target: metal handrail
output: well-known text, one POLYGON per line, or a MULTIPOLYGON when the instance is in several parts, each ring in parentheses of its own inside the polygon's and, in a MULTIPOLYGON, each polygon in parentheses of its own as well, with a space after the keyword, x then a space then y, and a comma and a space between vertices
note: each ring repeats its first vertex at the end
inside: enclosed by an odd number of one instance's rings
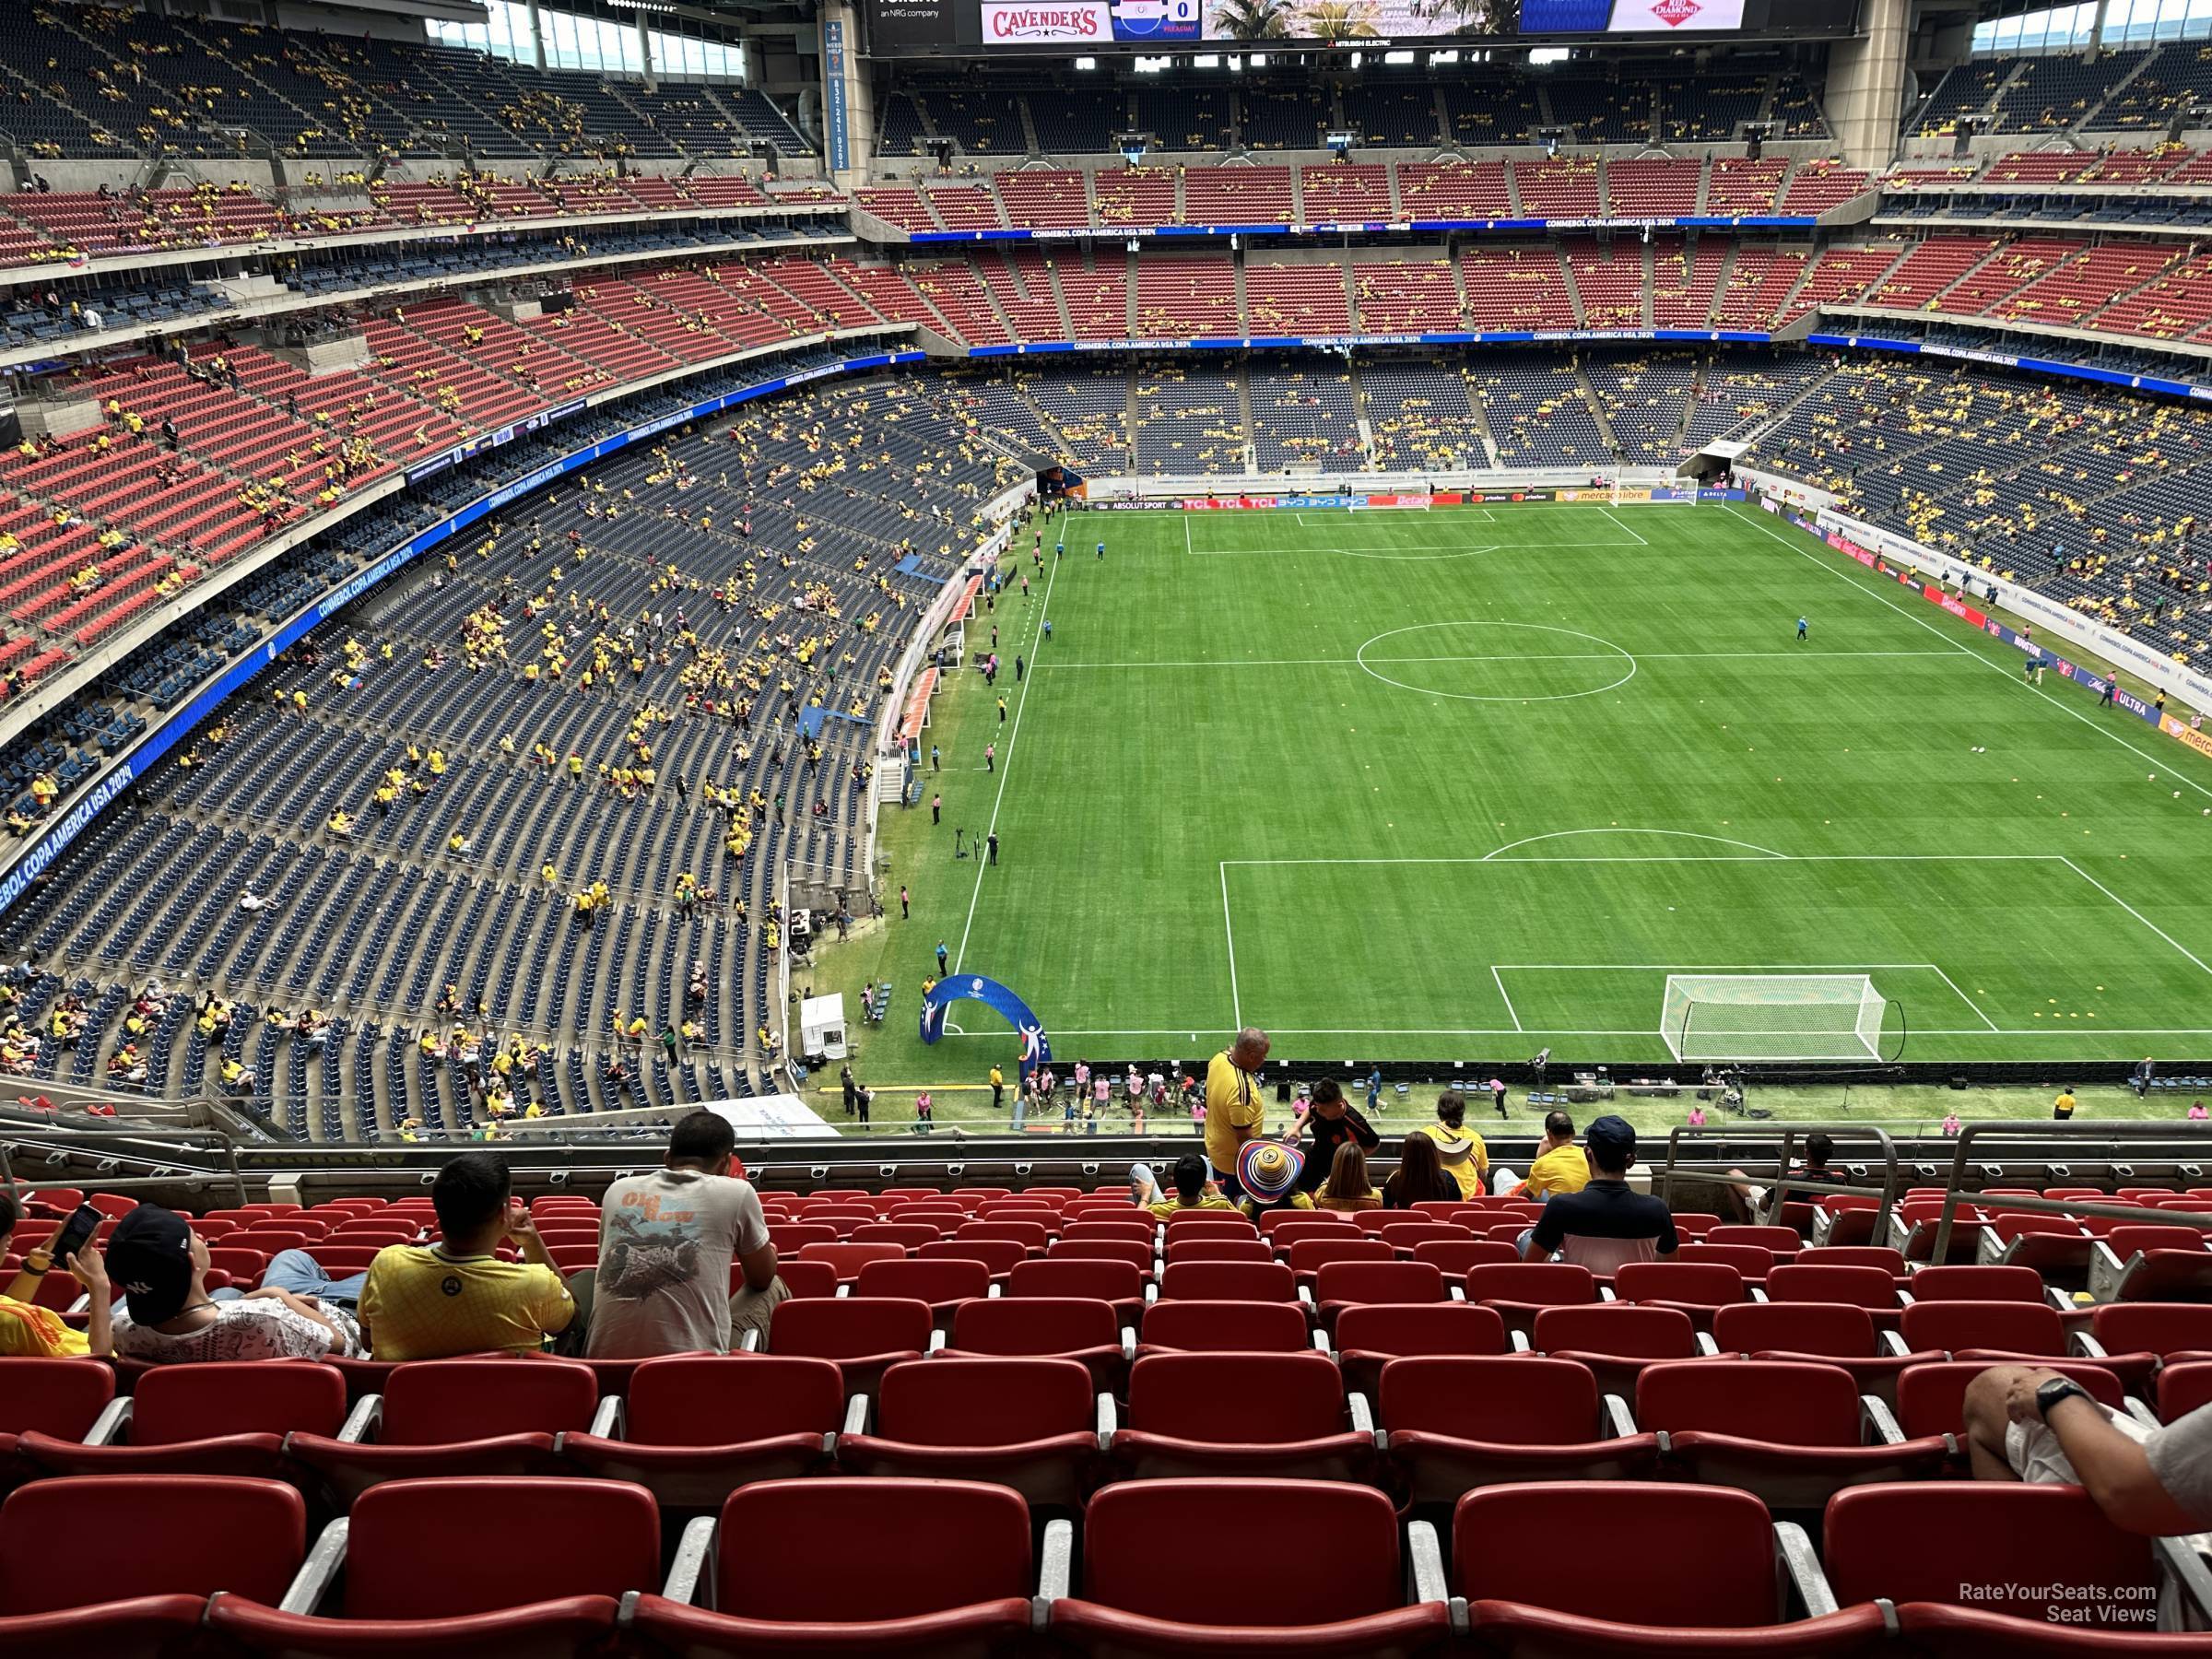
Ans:
MULTIPOLYGON (((237 1141, 219 1126, 198 1126, 185 1129, 155 1127, 76 1132, 70 1139, 119 1136, 135 1141, 173 1139, 182 1142, 212 1143, 220 1148, 236 1204, 248 1203, 245 1173, 239 1161, 237 1141)), ((36 1149, 65 1158, 90 1154, 101 1156, 110 1167, 155 1167, 157 1160, 139 1155, 113 1152, 88 1145, 71 1147, 26 1135, 0 1136, 0 1184, 14 1197, 52 1182, 25 1181, 14 1173, 12 1154, 36 1149)), ((173 1187, 181 1183, 192 1190, 225 1179, 222 1170, 194 1170, 187 1166, 170 1173, 99 1178, 99 1187, 105 1192, 173 1187)))
POLYGON ((1871 1138, 1878 1144, 1883 1176, 1879 1186, 1852 1182, 1818 1182, 1787 1174, 1799 1135, 1817 1132, 1834 1135, 1830 1125, 1770 1122, 1751 1125, 1709 1124, 1700 1127, 1676 1125, 1669 1131, 1666 1159, 1660 1175, 1660 1197, 1671 1205, 1672 1183, 1682 1137, 1780 1138, 1778 1175, 1769 1193, 1769 1214, 1777 1214, 1788 1193, 1873 1196, 1880 1199, 1875 1224, 1877 1237, 1884 1229, 1898 1200, 1898 1160, 1895 1144, 1888 1131, 1876 1125, 1853 1126, 1846 1132, 1854 1138, 1871 1138))

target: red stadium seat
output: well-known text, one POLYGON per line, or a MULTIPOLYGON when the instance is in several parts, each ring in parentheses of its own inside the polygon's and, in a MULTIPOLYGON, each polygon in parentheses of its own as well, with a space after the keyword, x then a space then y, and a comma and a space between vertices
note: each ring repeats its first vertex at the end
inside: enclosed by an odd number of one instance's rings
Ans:
POLYGON ((1015 1299, 1041 1297, 1103 1300, 1112 1304, 1117 1318, 1125 1325, 1135 1325, 1144 1310, 1144 1279, 1137 1268, 1124 1262, 1048 1259, 1018 1263, 1006 1279, 1005 1296, 1015 1299))
POLYGON ((888 1243, 910 1249, 943 1237, 950 1229, 928 1221, 870 1222, 855 1229, 851 1242, 855 1244, 871 1243, 888 1243))
POLYGON ((29 1465, 20 1463, 16 1453, 20 1436, 31 1432, 63 1441, 83 1441, 116 1396, 116 1372, 108 1366, 75 1359, 12 1358, 0 1366, 0 1481, 11 1485, 33 1473, 29 1465))
POLYGON ((1745 1303, 1747 1289, 1742 1277, 1735 1268, 1719 1264, 1654 1262, 1623 1264, 1616 1273, 1613 1287, 1618 1300, 1638 1305, 1669 1307, 1687 1314, 1698 1329, 1710 1331, 1714 1314, 1722 1308, 1745 1303))
POLYGON ((2045 1285, 2037 1271, 2025 1266, 1967 1265, 1924 1266, 1908 1278, 1906 1289, 1915 1301, 1961 1300, 1990 1301, 2024 1301, 2049 1305, 2045 1285))
POLYGON ((1275 1259, 1274 1249, 1263 1239, 1238 1234, 1222 1237, 1191 1237, 1186 1234, 1169 1238, 1165 1245, 1165 1262, 1171 1265, 1180 1262, 1221 1261, 1271 1262, 1275 1259))
POLYGON ((1563 1655, 1779 1653, 1800 1659, 1874 1652, 1885 1635, 1881 1611, 1870 1604, 1829 1612, 1827 1587, 1802 1532, 1772 1523, 1765 1506, 1752 1494, 1718 1487, 1631 1482, 1546 1482, 1472 1490, 1460 1500, 1453 1515, 1453 1577, 1477 1644, 1486 1653, 1563 1655), (1629 1536, 1647 1541, 1645 1548, 1614 1552, 1599 1572, 1575 1551, 1518 1547, 1522 1540, 1629 1536), (1822 1609, 1811 1617, 1794 1617, 1799 1607, 1822 1609))
POLYGON ((609 1641, 623 1596, 653 1589, 660 1575, 660 1522, 650 1492, 624 1482, 578 1479, 453 1478, 391 1481, 361 1495, 341 1533, 328 1533, 283 1600, 284 1611, 259 1596, 223 1594, 209 1608, 208 1628, 223 1640, 254 1653, 287 1655, 389 1655, 393 1659, 461 1659, 462 1655, 580 1653, 609 1641), (485 1544, 526 1517, 531 1536, 528 1548, 488 1548, 485 1544))
POLYGON ((76 1439, 26 1431, 18 1447, 25 1457, 59 1475, 226 1475, 274 1478, 285 1474, 284 1436, 294 1431, 330 1437, 337 1435, 347 1415, 347 1392, 343 1376, 329 1367, 303 1362, 280 1363, 241 1362, 163 1365, 147 1371, 120 1410, 107 1443, 89 1447, 76 1439))
POLYGON ((1432 1265, 1410 1261, 1347 1261, 1332 1263, 1318 1270, 1315 1293, 1319 1318, 1324 1327, 1333 1329, 1336 1319, 1346 1308, 1368 1304, 1413 1304, 1440 1303, 1449 1300, 1441 1272, 1432 1265))
POLYGON ((992 1653, 1013 1650, 1030 1638, 1035 1582, 1030 1515, 1018 1494, 1004 1487, 966 1480, 826 1478, 757 1482, 731 1494, 719 1517, 691 1523, 679 1560, 665 1594, 645 1594, 635 1606, 629 1627, 655 1651, 688 1655, 992 1653), (853 1562, 865 1559, 869 1570, 855 1573, 853 1562))
POLYGON ((1670 1260, 1677 1265, 1721 1265, 1734 1268, 1747 1285, 1763 1288, 1768 1276, 1775 1265, 1774 1253, 1763 1246, 1737 1244, 1712 1244, 1686 1238, 1670 1260))
POLYGON ((1007 1240, 954 1237, 922 1245, 913 1253, 918 1260, 973 1260, 984 1263, 994 1279, 1003 1279, 1016 1264, 1032 1257, 1030 1249, 1023 1243, 1007 1240))
POLYGON ((1334 1336, 1348 1388, 1374 1396, 1383 1367, 1395 1359, 1418 1356, 1495 1356, 1510 1352, 1503 1322, 1493 1309, 1455 1300, 1414 1304, 1374 1303, 1345 1306, 1337 1315, 1334 1336))
POLYGON ((1371 1479, 1378 1473, 1373 1428, 1364 1399, 1347 1395, 1341 1373, 1323 1354, 1179 1353, 1147 1356, 1132 1368, 1129 1380, 1129 1426, 1112 1436, 1112 1457, 1124 1476, 1142 1479, 1208 1475, 1354 1481, 1371 1479))
POLYGON ((1644 1367, 1657 1360, 1695 1359, 1706 1351, 1688 1316, 1675 1309, 1641 1307, 1617 1302, 1589 1306, 1543 1309, 1536 1314, 1532 1340, 1535 1350, 1553 1358, 1570 1359, 1589 1367, 1601 1391, 1630 1394, 1644 1367))
POLYGON ((2194 1360, 2185 1363, 2169 1365, 2159 1373, 2157 1383, 2157 1413, 2162 1422, 2171 1423, 2188 1413, 2212 1402, 2212 1360, 2194 1360))
POLYGON ((591 1433, 562 1433, 555 1449, 570 1464, 596 1477, 641 1484, 665 1508, 715 1512, 728 1493, 748 1482, 809 1475, 828 1467, 832 1439, 843 1420, 844 1391, 838 1367, 829 1359, 776 1356, 683 1355, 641 1361, 631 1372, 618 1416, 603 1406, 591 1433))
POLYGON ((1417 1523, 1406 1539, 1416 1562, 1410 1576, 1402 1561, 1399 1528, 1388 1499, 1371 1488, 1314 1481, 1190 1479, 1120 1483, 1096 1495, 1085 1517, 1080 1595, 1067 1595, 1065 1584, 1046 1583, 1047 1630, 1056 1642, 1093 1655, 1285 1654, 1396 1659, 1439 1648, 1451 1639, 1451 1624, 1432 1528, 1417 1523), (1328 1539, 1327 1571, 1269 1573, 1218 1571, 1219 1541, 1265 1535, 1328 1539), (1418 1588, 1408 1606, 1408 1576, 1418 1588))
POLYGON ((968 1300, 989 1296, 992 1274, 986 1265, 970 1260, 924 1260, 901 1258, 875 1260, 863 1265, 850 1291, 854 1298, 890 1298, 928 1302, 938 1328, 946 1328, 959 1305, 968 1300))
POLYGON ((288 1455, 322 1477, 344 1506, 381 1482, 437 1476, 532 1476, 562 1472, 553 1446, 556 1434, 590 1429, 597 1401, 597 1380, 588 1367, 559 1359, 499 1358, 438 1359, 394 1366, 382 1394, 359 1405, 339 1437, 294 1432, 287 1441, 288 1455))
POLYGON ((1264 1214, 1259 1220, 1260 1232, 1280 1253, 1286 1253, 1296 1244, 1310 1240, 1359 1239, 1364 1236, 1348 1215, 1327 1211, 1275 1210, 1264 1214))
POLYGON ((1159 1224, 1147 1213, 1132 1210, 1118 1216, 1088 1216, 1080 1221, 1069 1221, 1062 1230, 1059 1241, 1110 1240, 1126 1240, 1150 1247, 1157 1234, 1159 1224))
POLYGON ((841 1284, 849 1284, 857 1280, 863 1268, 871 1264, 906 1261, 907 1253, 905 1246, 888 1243, 818 1242, 803 1245, 796 1258, 802 1262, 820 1261, 830 1264, 836 1272, 841 1284))
POLYGON ((1897 1377, 1910 1365, 1942 1360, 1941 1351, 1900 1355, 1881 1347, 1871 1315, 1862 1307, 1845 1303, 1762 1302, 1724 1308, 1715 1312, 1712 1334, 1720 1351, 1763 1360, 1811 1360, 1838 1365, 1848 1371, 1860 1392, 1875 1395, 1895 1408, 1897 1377))
POLYGON ((1867 1311, 1877 1330, 1898 1330, 1901 1307, 1898 1285, 1890 1275, 1877 1267, 1812 1265, 1792 1264, 1775 1266, 1765 1284, 1766 1294, 1775 1302, 1824 1302, 1854 1304, 1867 1311))
POLYGON ((306 1505, 297 1489, 272 1480, 180 1476, 112 1477, 41 1480, 10 1494, 0 1512, 0 1649, 12 1654, 124 1656, 130 1659, 198 1651, 208 1597, 220 1590, 273 1600, 282 1596, 306 1554, 306 1505))
POLYGON ((1799 1252, 1794 1259, 1795 1265, 1867 1266, 1877 1267, 1901 1281, 1906 1276, 1906 1266, 1901 1254, 1890 1247, 1867 1244, 1854 1245, 1831 1245, 1809 1247, 1799 1252))
POLYGON ((1057 1225, 1049 1227, 1042 1221, 1020 1220, 994 1221, 971 1220, 961 1224, 954 1232, 952 1241, 995 1241, 1018 1243, 1030 1255, 1042 1255, 1057 1225))
POLYGON ((1919 1301, 1902 1311, 1901 1331, 1906 1346, 1916 1350, 1943 1349, 1957 1357, 2023 1356, 2064 1356, 2067 1340, 2060 1314, 2047 1304, 2016 1301, 1919 1301))
POLYGON ((2206 1637, 2148 1635, 2159 1583, 2152 1539, 2122 1532, 2106 1520, 2086 1490, 2067 1486, 1940 1481, 1861 1487, 1837 1494, 1827 1509, 1824 1527, 1827 1572, 1838 1599, 1848 1605, 1884 1599, 1895 1605, 1905 1645, 1917 1653, 1967 1655, 2204 1653, 2206 1637))
POLYGON ((1546 1307, 1586 1305, 1597 1301, 1597 1284, 1588 1269, 1578 1265, 1556 1263, 1516 1263, 1479 1265, 1468 1271, 1465 1284, 1466 1300, 1498 1310, 1510 1333, 1530 1334, 1538 1312, 1546 1307))
POLYGON ((853 1400, 836 1453, 840 1469, 855 1475, 985 1480, 1015 1488, 1032 1506, 1072 1510, 1083 1502, 1103 1472, 1095 1395, 1088 1368, 1062 1358, 976 1358, 958 1363, 914 1361, 893 1366, 883 1375, 877 1397, 853 1400))
POLYGON ((2075 1337, 2080 1352, 2121 1374, 2124 1386, 2142 1386, 2157 1368, 2212 1359, 2212 1304, 2126 1302, 2098 1305, 2091 1312, 2088 1333, 2075 1337))
POLYGON ((1660 1453, 1656 1434, 1638 1431, 1618 1397, 1602 1401, 1589 1369, 1571 1361, 1512 1355, 1500 1358, 1422 1357, 1393 1359, 1381 1371, 1380 1415, 1392 1463, 1410 1503, 1448 1506, 1473 1487, 1541 1479, 1618 1479, 1637 1476, 1655 1466, 1660 1453))
POLYGON ((1185 1263, 1163 1268, 1158 1284, 1160 1300, 1177 1300, 1292 1301, 1298 1300, 1293 1270, 1280 1263, 1185 1263))
POLYGON ((1136 1352, 1140 1358, 1150 1352, 1301 1352, 1311 1348, 1311 1332, 1304 1309, 1297 1304, 1277 1302, 1179 1300, 1151 1303, 1143 1312, 1136 1352))
MULTIPOLYGON (((933 1319, 928 1302, 884 1298, 851 1299, 789 1299, 778 1304, 771 1314, 766 1350, 774 1355, 823 1359, 837 1362, 848 1395, 871 1392, 884 1369, 903 1359, 920 1358, 931 1340, 933 1319)), ((982 1303, 963 1303, 962 1312, 982 1303)))
POLYGON ((1940 1435, 1906 1441, 1886 1408, 1863 1399, 1849 1373, 1838 1367, 1805 1362, 1749 1361, 1721 1366, 1692 1361, 1648 1366, 1638 1380, 1634 1413, 1639 1427, 1666 1436, 1665 1461, 1688 1480, 1751 1491, 1771 1509, 1815 1510, 1843 1487, 1939 1474, 1950 1459, 1950 1443, 1940 1435))
POLYGON ((1715 1245, 1744 1245, 1765 1248, 1773 1252, 1777 1262, 1790 1261, 1804 1246, 1804 1241, 1793 1228, 1776 1225, 1722 1224, 1710 1230, 1700 1241, 1715 1245))
POLYGON ((1143 1280, 1150 1282, 1156 1260, 1152 1243, 1130 1239, 1073 1239, 1063 1237, 1048 1249, 1046 1261, 1103 1261, 1125 1263, 1137 1271, 1143 1280))
POLYGON ((1979 1231, 1976 1260, 1981 1263, 2023 1265, 2044 1277, 2081 1282, 2086 1275, 2094 1241, 2072 1218, 2058 1215, 1999 1213, 1979 1231))
POLYGON ((2131 1224, 2113 1227, 2093 1244, 2089 1264, 2088 1290, 2097 1301, 2144 1300, 2198 1300, 2212 1297, 2212 1250, 2194 1228, 2131 1224))
POLYGON ((1112 1304, 1099 1300, 1032 1297, 964 1302, 956 1315, 951 1338, 940 1356, 946 1359, 978 1355, 999 1357, 1065 1357, 1083 1363, 1091 1375, 1094 1392, 1119 1393, 1128 1370, 1128 1356, 1121 1325, 1112 1304))
POLYGON ((1520 1260, 1519 1253, 1509 1241, 1471 1238, 1453 1241, 1428 1241, 1414 1246, 1413 1260, 1435 1265, 1450 1283, 1461 1283, 1468 1271, 1477 1265, 1512 1264, 1520 1260))

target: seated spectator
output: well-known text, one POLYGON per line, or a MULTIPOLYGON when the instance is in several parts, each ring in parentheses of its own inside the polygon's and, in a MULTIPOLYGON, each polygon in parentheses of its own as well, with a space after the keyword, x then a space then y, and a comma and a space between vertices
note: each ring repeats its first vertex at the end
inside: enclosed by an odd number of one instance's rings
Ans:
POLYGON ((1262 1214, 1276 1210, 1313 1209, 1312 1196, 1297 1188, 1304 1159, 1297 1148, 1274 1141, 1250 1141, 1238 1153, 1238 1180, 1244 1197, 1240 1206, 1247 1216, 1256 1220, 1262 1214))
POLYGON ((1595 1277, 1608 1277, 1624 1263, 1653 1260, 1677 1251, 1678 1241, 1669 1210, 1662 1199, 1630 1190, 1625 1179, 1636 1158, 1636 1132, 1625 1120, 1610 1113, 1593 1121, 1586 1135, 1586 1148, 1592 1179, 1581 1191, 1549 1196, 1542 1217, 1523 1239, 1524 1260, 1542 1261, 1557 1253, 1563 1261, 1586 1266, 1595 1277))
POLYGON ((1465 1196, 1457 1181, 1442 1165, 1434 1137, 1427 1132, 1416 1131, 1406 1135, 1401 1145, 1398 1167, 1382 1186, 1382 1206, 1391 1209, 1410 1209, 1419 1202, 1456 1202, 1465 1196))
POLYGON ((1134 1203, 1163 1219, 1180 1209, 1228 1210, 1235 1207, 1211 1182, 1206 1159, 1196 1154, 1186 1154, 1178 1159, 1171 1174, 1175 1190, 1172 1197, 1164 1194, 1149 1167, 1139 1162, 1131 1168, 1131 1185, 1134 1203))
POLYGON ((2032 1365, 1997 1365, 1981 1373, 1969 1384, 1962 1409, 1971 1465, 1975 1478, 2082 1486, 2115 1527, 2157 1537, 2212 1529, 2212 1405, 2198 1408, 2160 1428, 2148 1428, 2128 1414, 2104 1406, 2061 1372, 2032 1365))
POLYGON ((1338 1142, 1326 1179, 1313 1197, 1315 1208, 1335 1211, 1358 1211, 1382 1207, 1384 1199, 1372 1186, 1368 1169, 1365 1150, 1357 1140, 1346 1139, 1338 1142))
POLYGON ((743 1329, 765 1330, 774 1306, 787 1296, 759 1197, 750 1182, 732 1177, 736 1136, 727 1120, 702 1109, 679 1117, 672 1129, 663 1170, 616 1180, 602 1199, 602 1228, 586 1352, 593 1359, 628 1359, 688 1352, 726 1353, 743 1329), (742 1269, 743 1286, 732 1296, 732 1263, 742 1269))
POLYGON ((430 1191, 441 1238, 430 1246, 388 1246, 372 1260, 359 1302, 364 1338, 379 1360, 406 1360, 482 1353, 535 1354, 547 1335, 565 1331, 575 1316, 575 1303, 523 1205, 512 1201, 511 1174, 506 1160, 493 1153, 471 1152, 455 1157, 441 1169, 430 1191), (493 1252, 504 1241, 512 1241, 524 1260, 501 1262, 493 1252))
POLYGON ((1312 1193, 1334 1171, 1337 1151, 1347 1143, 1368 1152, 1380 1148, 1380 1136, 1358 1110, 1347 1101, 1335 1078, 1324 1078, 1314 1084, 1308 1102, 1301 1108, 1288 1139, 1295 1145, 1302 1132, 1311 1130, 1312 1144, 1306 1155, 1300 1183, 1306 1192, 1312 1193))
POLYGON ((1431 1139, 1436 1144, 1440 1163, 1455 1182, 1458 1196, 1471 1200, 1486 1193, 1488 1161, 1483 1140, 1465 1127, 1465 1102, 1463 1094, 1450 1089, 1438 1097, 1436 1124, 1417 1133, 1431 1139))
POLYGON ((1545 1136, 1530 1166, 1526 1180, 1515 1181, 1512 1171, 1500 1168, 1494 1179, 1495 1191, 1525 1199, 1542 1199, 1555 1194, 1580 1192, 1590 1181, 1587 1156, 1575 1145, 1573 1123, 1568 1113, 1555 1110, 1547 1114, 1544 1123, 1545 1136))
MULTIPOLYGON (((122 1218, 109 1241, 106 1265, 113 1284, 124 1293, 124 1313, 112 1321, 112 1351, 119 1356, 158 1364, 262 1359, 361 1357, 365 1349, 355 1320, 338 1302, 270 1283, 247 1293, 228 1286, 210 1292, 206 1282, 209 1263, 207 1245, 181 1217, 156 1205, 141 1205, 122 1218)), ((108 1350, 96 1338, 92 1351, 97 1358, 108 1350)), ((319 1281, 320 1269, 307 1262, 319 1281)))
MULTIPOLYGON (((49 1250, 36 1245, 24 1253, 20 1268, 0 1297, 0 1357, 57 1358, 88 1356, 96 1339, 103 1354, 110 1347, 111 1295, 100 1253, 90 1245, 61 1265, 89 1292, 91 1312, 87 1332, 76 1331, 56 1311, 33 1304, 41 1284, 54 1265, 49 1250)), ((6 1253, 22 1209, 14 1196, 0 1193, 0 1253, 6 1253)))

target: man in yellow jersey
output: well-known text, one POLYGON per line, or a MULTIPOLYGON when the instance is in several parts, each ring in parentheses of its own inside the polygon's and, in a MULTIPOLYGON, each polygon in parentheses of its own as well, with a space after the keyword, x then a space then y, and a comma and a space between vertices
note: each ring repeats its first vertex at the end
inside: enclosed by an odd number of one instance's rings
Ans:
POLYGON ((524 1206, 512 1201, 511 1173, 504 1159, 491 1152, 468 1152, 453 1159, 441 1171, 430 1192, 441 1237, 434 1245, 388 1247, 373 1258, 359 1304, 363 1337, 376 1359, 407 1360, 484 1353, 530 1354, 539 1351, 547 1335, 564 1331, 575 1316, 576 1305, 524 1206), (512 1241, 524 1260, 502 1263, 493 1253, 502 1241, 512 1241))
POLYGON ((1271 1046, 1267 1034, 1255 1027, 1241 1030, 1231 1046, 1212 1057, 1207 1069, 1206 1089, 1206 1144, 1213 1178, 1222 1192, 1233 1198, 1242 1196, 1236 1177, 1238 1153, 1244 1143, 1261 1137, 1265 1121, 1265 1100, 1260 1071, 1271 1046))

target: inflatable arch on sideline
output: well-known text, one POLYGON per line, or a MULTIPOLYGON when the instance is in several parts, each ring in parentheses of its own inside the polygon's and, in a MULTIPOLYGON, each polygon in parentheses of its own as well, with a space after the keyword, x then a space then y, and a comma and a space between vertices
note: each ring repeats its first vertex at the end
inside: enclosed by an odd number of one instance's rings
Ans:
POLYGON ((1020 1068, 1022 1075, 1051 1061, 1051 1047, 1041 1022, 1023 1000, 1005 985, 982 976, 954 973, 938 982, 924 999, 920 1015, 920 1035, 924 1043, 935 1043, 945 1034, 947 1007, 959 1001, 977 999, 1006 1018, 1021 1038, 1020 1068))

